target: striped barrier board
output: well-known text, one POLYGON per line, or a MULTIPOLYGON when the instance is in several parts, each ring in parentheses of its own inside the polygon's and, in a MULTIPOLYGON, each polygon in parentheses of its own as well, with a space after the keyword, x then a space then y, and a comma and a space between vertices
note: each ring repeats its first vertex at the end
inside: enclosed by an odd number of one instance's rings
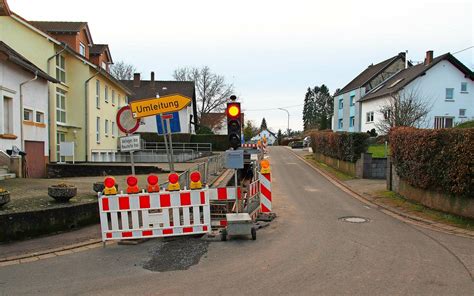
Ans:
MULTIPOLYGON (((218 200, 222 201, 229 200, 236 200, 236 191, 235 187, 221 187, 219 188, 209 188, 209 197, 211 201, 215 201, 218 200)), ((239 186, 238 191, 238 198, 241 199, 241 191, 239 186)))
POLYGON ((263 174, 259 173, 260 189, 260 201, 261 209, 262 213, 270 213, 272 210, 272 203, 271 182, 271 177, 270 173, 266 174, 263 174))
POLYGON ((244 148, 255 148, 255 149, 257 148, 257 144, 242 144, 241 147, 244 148))
POLYGON ((157 193, 125 194, 111 195, 99 195, 99 201, 100 219, 101 225, 102 241, 159 237, 208 233, 211 229, 210 217, 209 194, 208 188, 200 190, 185 190, 173 192, 164 191, 157 193))

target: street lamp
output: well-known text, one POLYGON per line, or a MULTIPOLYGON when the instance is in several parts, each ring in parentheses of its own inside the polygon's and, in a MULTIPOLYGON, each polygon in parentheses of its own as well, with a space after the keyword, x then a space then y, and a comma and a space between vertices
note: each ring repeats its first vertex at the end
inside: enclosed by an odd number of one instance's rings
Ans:
POLYGON ((288 116, 288 120, 287 131, 288 137, 290 137, 290 129, 289 124, 290 114, 288 110, 284 108, 278 108, 278 109, 286 112, 288 116))

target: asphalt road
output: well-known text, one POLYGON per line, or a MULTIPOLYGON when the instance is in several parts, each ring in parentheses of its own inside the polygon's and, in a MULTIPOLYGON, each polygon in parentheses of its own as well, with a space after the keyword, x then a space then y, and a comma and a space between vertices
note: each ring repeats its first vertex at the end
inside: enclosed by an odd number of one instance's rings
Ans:
POLYGON ((212 242, 198 248, 201 255, 203 248, 208 248, 198 263, 185 270, 156 272, 142 267, 150 265, 150 260, 161 262, 159 255, 165 255, 162 241, 155 240, 136 246, 112 246, 34 262, 0 268, 0 294, 13 295, 97 294, 108 295, 134 294, 153 295, 350 295, 474 295, 474 243, 472 239, 458 237, 418 228, 400 221, 364 204, 345 193, 318 174, 284 147, 273 147, 270 153, 273 176, 274 210, 279 217, 268 227, 258 231, 257 240, 233 240, 225 242, 212 242), (353 223, 341 222, 340 217, 355 216, 371 219, 368 223, 353 223))

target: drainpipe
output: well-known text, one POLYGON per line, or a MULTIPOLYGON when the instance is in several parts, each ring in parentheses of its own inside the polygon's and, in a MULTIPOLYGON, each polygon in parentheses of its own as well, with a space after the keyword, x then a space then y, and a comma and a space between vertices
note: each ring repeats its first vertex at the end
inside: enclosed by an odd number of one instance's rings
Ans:
POLYGON ((35 77, 21 83, 19 88, 20 96, 20 133, 21 147, 21 151, 24 151, 24 137, 23 118, 24 114, 23 101, 23 86, 26 84, 34 81, 37 80, 38 76, 38 71, 35 71, 35 77))
POLYGON ((88 162, 89 145, 88 136, 89 136, 88 129, 89 110, 88 109, 89 104, 88 99, 88 85, 89 81, 93 79, 95 77, 100 73, 100 68, 97 68, 97 72, 86 80, 85 83, 85 151, 86 149, 85 161, 88 162))
MULTIPOLYGON (((55 140, 51 141, 51 137, 50 132, 51 134, 51 115, 55 112, 51 112, 51 102, 50 98, 51 94, 50 87, 48 87, 48 128, 47 128, 49 144, 49 162, 51 162, 51 143, 55 143, 55 140)), ((52 56, 47 59, 47 74, 50 75, 50 61, 57 56, 64 52, 67 48, 67 44, 64 44, 64 48, 52 56)), ((55 76, 56 75, 52 76, 55 77, 55 76)))

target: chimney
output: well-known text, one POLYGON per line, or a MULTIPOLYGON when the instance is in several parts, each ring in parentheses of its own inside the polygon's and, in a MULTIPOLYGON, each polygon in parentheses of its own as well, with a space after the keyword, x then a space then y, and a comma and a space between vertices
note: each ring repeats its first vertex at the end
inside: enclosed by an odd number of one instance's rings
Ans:
POLYGON ((153 88, 154 90, 155 86, 155 74, 153 70, 151 73, 151 78, 150 80, 151 84, 151 88, 153 88))
POLYGON ((408 67, 408 50, 406 50, 404 54, 405 62, 405 69, 409 68, 408 67))
POLYGON ((137 88, 140 87, 140 73, 134 73, 133 86, 133 87, 137 88))
POLYGON ((430 64, 431 64, 431 63, 433 59, 433 52, 434 51, 430 50, 426 52, 426 56, 425 58, 424 65, 426 66, 430 64))

